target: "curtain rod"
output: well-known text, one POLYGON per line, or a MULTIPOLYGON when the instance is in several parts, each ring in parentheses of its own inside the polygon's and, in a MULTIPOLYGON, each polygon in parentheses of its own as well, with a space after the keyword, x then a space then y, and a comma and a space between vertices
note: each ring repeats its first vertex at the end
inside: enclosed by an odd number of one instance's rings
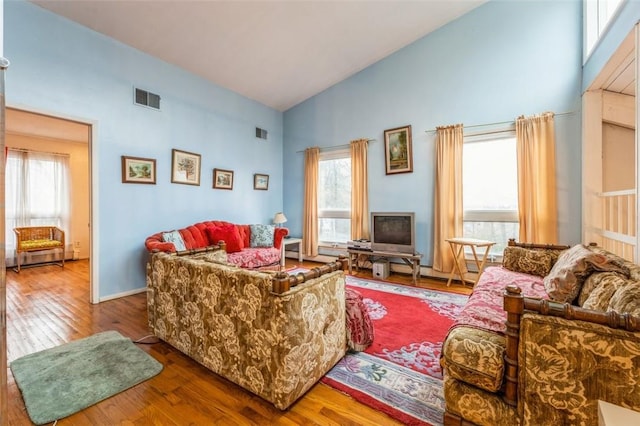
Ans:
POLYGON ((66 156, 70 157, 70 153, 62 153, 54 152, 42 151, 24 148, 21 148, 7 147, 7 150, 11 151, 28 152, 43 154, 55 155, 62 156, 66 156))
MULTIPOLYGON (((343 144, 334 146, 326 147, 322 147, 320 148, 320 152, 324 152, 329 151, 336 150, 344 148, 348 148, 350 145, 348 142, 347 144, 343 144)), ((374 142, 377 140, 375 139, 368 139, 367 142, 374 142)), ((299 150, 295 152, 298 153, 303 153, 306 151, 304 150, 299 150)))
MULTIPOLYGON (((509 120, 511 121, 506 121, 490 123, 464 126, 463 125, 463 129, 467 129, 481 127, 500 125, 506 124, 510 124, 514 125, 516 120, 509 120)), ((570 112, 554 113, 554 116, 559 116, 570 115, 575 113, 575 111, 568 111, 570 112)), ((500 133, 504 132, 504 130, 500 130, 498 131, 489 131, 485 133, 477 133, 477 135, 485 134, 500 133)), ((433 133, 437 131, 437 129, 425 130, 426 133, 433 133)))

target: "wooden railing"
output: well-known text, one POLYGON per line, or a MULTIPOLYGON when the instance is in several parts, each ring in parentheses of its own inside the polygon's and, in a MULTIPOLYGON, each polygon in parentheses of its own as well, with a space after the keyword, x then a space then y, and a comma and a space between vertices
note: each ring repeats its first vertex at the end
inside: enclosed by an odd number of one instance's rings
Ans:
POLYGON ((301 272, 294 275, 290 275, 285 272, 280 272, 276 274, 272 281, 272 291, 275 293, 280 294, 290 290, 291 288, 310 280, 331 272, 339 270, 346 271, 348 264, 348 260, 344 255, 340 255, 338 260, 326 264, 322 266, 313 268, 306 272, 301 272))
POLYGON ((636 227, 637 216, 636 207, 636 190, 630 190, 614 191, 599 193, 598 196, 601 201, 602 221, 601 227, 597 231, 602 238, 602 242, 598 245, 630 261, 638 261, 635 258, 637 228, 636 227))

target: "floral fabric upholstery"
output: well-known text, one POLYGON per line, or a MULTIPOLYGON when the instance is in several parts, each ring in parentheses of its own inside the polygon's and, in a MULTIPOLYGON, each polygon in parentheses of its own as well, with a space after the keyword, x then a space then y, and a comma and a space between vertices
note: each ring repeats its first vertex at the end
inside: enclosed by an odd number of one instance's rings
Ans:
POLYGON ((469 327, 456 327, 450 331, 443 346, 441 362, 446 369, 448 375, 452 378, 457 379, 484 390, 491 392, 497 392, 502 386, 504 370, 505 336, 495 332, 469 327))
POLYGON ((364 302, 361 294, 352 288, 346 288, 346 316, 347 338, 347 344, 349 349, 355 351, 364 351, 373 343, 374 337, 374 330, 373 323, 369 314, 367 307, 364 302))
POLYGON ((503 308, 503 295, 507 284, 514 284, 521 288, 525 297, 547 298, 541 277, 510 271, 500 266, 490 266, 485 269, 479 281, 474 287, 472 296, 464 307, 451 328, 465 326, 502 333, 507 329, 504 323, 506 319, 506 313, 503 308))
POLYGON ((601 311, 606 311, 613 295, 617 289, 625 285, 628 281, 626 277, 620 274, 613 272, 603 272, 601 273, 593 273, 586 279, 582 287, 578 300, 578 305, 586 309, 591 309, 601 311))
POLYGON ((442 358, 449 375, 485 390, 492 392, 498 391, 502 385, 504 372, 505 330, 506 313, 503 308, 503 295, 506 284, 515 284, 522 288, 527 297, 547 298, 541 277, 511 271, 501 267, 493 266, 486 268, 479 281, 474 288, 473 295, 466 304, 450 329, 442 349, 442 358))
MULTIPOLYGON (((520 423, 517 414, 516 408, 505 403, 502 399, 501 395, 483 390, 468 384, 461 380, 456 380, 449 376, 447 371, 444 376, 444 395, 447 411, 463 418, 479 426, 518 426, 520 423)), ((538 426, 550 424, 551 423, 540 423, 538 426)))
POLYGON ((579 244, 561 254, 549 274, 544 279, 544 284, 550 298, 555 301, 572 303, 579 294, 582 286, 587 277, 594 271, 611 271, 620 273, 629 276, 629 271, 624 266, 613 260, 609 257, 591 250, 583 245, 579 244))
MULTIPOLYGON (((519 286, 526 297, 547 298, 541 277, 523 274, 489 266, 485 271, 460 316, 449 332, 444 344, 441 362, 445 374, 444 391, 447 412, 479 425, 591 425, 597 422, 597 400, 602 399, 640 412, 640 333, 633 333, 583 321, 570 320, 533 313, 525 313, 520 322, 519 345, 518 392, 517 407, 508 406, 502 398, 504 389, 505 314, 502 308, 504 288, 510 283, 519 286), (497 289, 492 292, 486 289, 493 285, 497 289)), ((624 260, 601 248, 589 246, 597 265, 586 265, 585 269, 589 271, 579 293, 578 303, 588 309, 640 315, 640 266, 624 260)))
POLYGON ((558 252, 555 250, 533 249, 529 249, 521 247, 509 246, 505 248, 503 255, 503 267, 512 271, 544 277, 549 274, 558 257, 558 252))
POLYGON ((268 248, 243 248, 241 251, 227 254, 227 260, 228 262, 243 268, 249 268, 249 269, 272 265, 278 265, 281 259, 281 250, 273 247, 268 248))
POLYGON ((175 256, 160 252, 151 254, 147 267, 147 301, 149 325, 154 334, 209 369, 272 403, 279 409, 285 409, 303 394, 344 356, 346 349, 345 313, 345 280, 343 271, 332 272, 299 285, 282 294, 271 294, 271 275, 221 264, 212 259, 175 256))
POLYGON ((597 400, 602 399, 640 412, 640 337, 640 333, 632 333, 591 323, 534 314, 525 314, 521 322, 519 354, 520 367, 519 372, 519 411, 525 425, 579 425, 596 424, 598 416, 597 409, 597 400))

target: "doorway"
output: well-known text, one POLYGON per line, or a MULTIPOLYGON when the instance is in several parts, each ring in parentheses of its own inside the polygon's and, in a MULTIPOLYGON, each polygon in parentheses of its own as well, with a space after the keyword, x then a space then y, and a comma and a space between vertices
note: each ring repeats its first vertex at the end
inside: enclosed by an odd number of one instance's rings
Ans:
MULTIPOLYGON (((70 219, 66 237, 67 249, 67 258, 80 259, 89 259, 89 275, 87 279, 89 285, 90 303, 97 303, 97 294, 92 277, 93 266, 91 244, 91 147, 93 128, 92 124, 72 119, 16 108, 6 107, 6 131, 5 144, 7 149, 35 152, 68 155, 71 186, 71 204, 69 214, 70 219)), ((12 229, 5 229, 6 239, 13 238, 12 229)))

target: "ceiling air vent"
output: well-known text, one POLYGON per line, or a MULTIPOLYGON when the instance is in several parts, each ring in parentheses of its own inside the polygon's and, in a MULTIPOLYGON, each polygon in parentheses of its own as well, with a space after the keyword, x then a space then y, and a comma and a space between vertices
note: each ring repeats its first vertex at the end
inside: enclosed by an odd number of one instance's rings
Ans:
POLYGON ((266 140, 267 138, 267 130, 256 127, 255 132, 256 130, 256 138, 260 138, 266 140))
POLYGON ((160 110, 160 96, 158 95, 141 89, 135 88, 135 103, 139 105, 146 106, 155 109, 160 110))

